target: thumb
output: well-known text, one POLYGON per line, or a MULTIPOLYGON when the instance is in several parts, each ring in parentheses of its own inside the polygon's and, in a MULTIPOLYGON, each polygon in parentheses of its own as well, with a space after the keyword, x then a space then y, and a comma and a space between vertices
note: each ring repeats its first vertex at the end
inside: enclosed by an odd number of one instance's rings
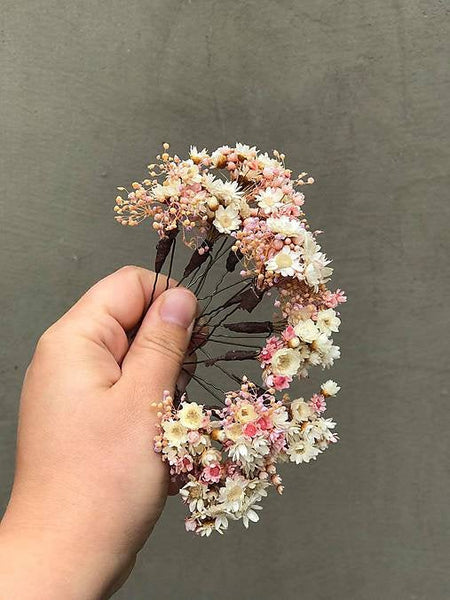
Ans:
POLYGON ((170 289, 162 293, 150 307, 122 364, 121 385, 129 383, 132 388, 147 398, 151 395, 153 400, 160 398, 163 390, 167 389, 173 393, 190 340, 197 309, 197 299, 190 291, 184 288, 179 287, 170 289))

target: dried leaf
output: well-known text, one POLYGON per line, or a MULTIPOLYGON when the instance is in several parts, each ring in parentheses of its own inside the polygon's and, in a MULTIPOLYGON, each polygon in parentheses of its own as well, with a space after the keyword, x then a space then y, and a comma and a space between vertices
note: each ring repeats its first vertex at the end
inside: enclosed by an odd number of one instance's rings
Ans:
POLYGON ((259 322, 247 322, 225 323, 223 326, 229 330, 234 332, 251 334, 254 333, 271 333, 273 330, 273 323, 270 321, 263 321, 259 322))
POLYGON ((242 253, 238 250, 236 253, 232 249, 228 255, 226 262, 226 268, 228 272, 232 272, 235 270, 236 266, 242 258, 243 257, 242 253))
POLYGON ((250 360, 255 359, 258 355, 260 351, 254 350, 232 350, 227 352, 223 355, 207 360, 205 363, 207 366, 211 366, 220 361, 235 361, 250 360))
POLYGON ((259 304, 263 297, 264 291, 259 290, 253 287, 252 287, 240 293, 239 299, 240 307, 246 311, 251 312, 259 304))
POLYGON ((212 251, 213 242, 203 242, 200 247, 200 248, 204 249, 206 246, 210 249, 201 254, 199 253, 198 248, 194 251, 189 262, 184 271, 183 277, 187 277, 194 271, 200 267, 207 259, 210 255, 211 249, 212 251))
POLYGON ((156 247, 155 268, 155 272, 158 273, 160 272, 168 255, 175 240, 175 239, 179 232, 178 228, 172 230, 164 237, 160 239, 156 247))

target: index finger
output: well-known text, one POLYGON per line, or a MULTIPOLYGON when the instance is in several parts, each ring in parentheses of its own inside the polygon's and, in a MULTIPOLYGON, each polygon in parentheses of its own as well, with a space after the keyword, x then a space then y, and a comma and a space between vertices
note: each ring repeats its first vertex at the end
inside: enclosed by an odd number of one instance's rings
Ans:
POLYGON ((137 325, 148 307, 153 290, 155 299, 168 287, 174 286, 175 282, 170 280, 167 284, 167 278, 161 274, 156 281, 156 273, 143 268, 134 266, 126 266, 101 280, 88 290, 72 308, 60 319, 59 324, 70 326, 75 332, 92 341, 104 345, 119 364, 128 349, 128 343, 127 332, 137 325))

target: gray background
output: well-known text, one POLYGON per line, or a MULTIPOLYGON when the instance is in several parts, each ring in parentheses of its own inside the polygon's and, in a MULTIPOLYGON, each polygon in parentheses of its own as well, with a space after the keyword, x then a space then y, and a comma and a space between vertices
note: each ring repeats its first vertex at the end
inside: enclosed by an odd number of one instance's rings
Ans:
POLYGON ((1 266, 0 503, 5 506, 12 478, 17 406, 22 377, 37 337, 94 281, 125 263, 149 264, 153 242, 147 227, 130 231, 113 223, 111 209, 116 187, 140 178, 165 139, 181 154, 192 143, 210 148, 237 140, 286 152, 291 168, 310 171, 318 181, 305 208, 313 226, 327 230, 322 244, 335 263, 334 284, 347 289, 351 301, 343 308, 344 324, 339 339, 344 355, 330 374, 344 386, 329 411, 338 421, 342 442, 313 465, 285 470, 286 496, 267 500, 261 523, 245 534, 238 525, 223 539, 200 540, 183 532, 183 508, 177 499, 172 499, 132 576, 117 598, 203 599, 414 600, 446 600, 450 594, 448 560, 450 545, 448 508, 449 482, 448 281, 449 149, 449 4, 447 0, 181 1, 136 0, 118 1, 3 0, 1 8, 1 266))

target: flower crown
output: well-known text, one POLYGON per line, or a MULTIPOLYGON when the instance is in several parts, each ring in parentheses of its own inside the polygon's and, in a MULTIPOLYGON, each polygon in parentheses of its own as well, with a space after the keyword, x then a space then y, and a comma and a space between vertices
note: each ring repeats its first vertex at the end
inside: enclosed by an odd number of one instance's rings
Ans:
POLYGON ((276 466, 278 462, 309 463, 337 439, 334 421, 323 416, 327 398, 335 396, 340 387, 330 379, 308 400, 301 398, 291 399, 287 392, 294 380, 307 378, 311 366, 331 367, 341 353, 331 338, 341 324, 336 308, 347 299, 342 290, 330 291, 327 286, 333 271, 317 240, 320 231, 311 231, 302 209, 305 198, 301 188, 314 182, 303 172, 295 179, 285 165, 285 156, 275 150, 272 156, 237 142, 235 147, 223 146, 211 153, 191 146, 188 160, 169 155, 169 145, 165 143, 156 163, 149 165, 149 178, 132 184, 132 191, 116 198, 116 219, 123 225, 135 226, 149 217, 159 237, 155 262, 157 277, 168 259, 170 278, 178 235, 192 252, 179 283, 191 288, 198 296, 215 272, 212 292, 201 298, 204 304, 195 325, 190 353, 198 352, 203 357, 191 362, 218 369, 240 386, 234 391, 224 391, 195 372, 191 377, 222 406, 190 401, 188 394, 165 392, 163 399, 152 403, 161 422, 153 447, 169 465, 171 477, 179 484, 181 497, 190 509, 185 528, 203 536, 224 531, 232 520, 242 520, 245 527, 258 520, 259 503, 272 485, 281 495, 283 488, 276 466), (240 309, 251 313, 269 295, 276 296, 271 320, 227 322, 228 318, 240 309), (258 383, 230 370, 230 366, 249 360, 260 361, 263 379, 258 383), (206 343, 225 345, 233 349, 212 357, 206 343), (240 279, 229 283, 239 265, 240 279), (232 295, 219 303, 227 290, 232 295))

